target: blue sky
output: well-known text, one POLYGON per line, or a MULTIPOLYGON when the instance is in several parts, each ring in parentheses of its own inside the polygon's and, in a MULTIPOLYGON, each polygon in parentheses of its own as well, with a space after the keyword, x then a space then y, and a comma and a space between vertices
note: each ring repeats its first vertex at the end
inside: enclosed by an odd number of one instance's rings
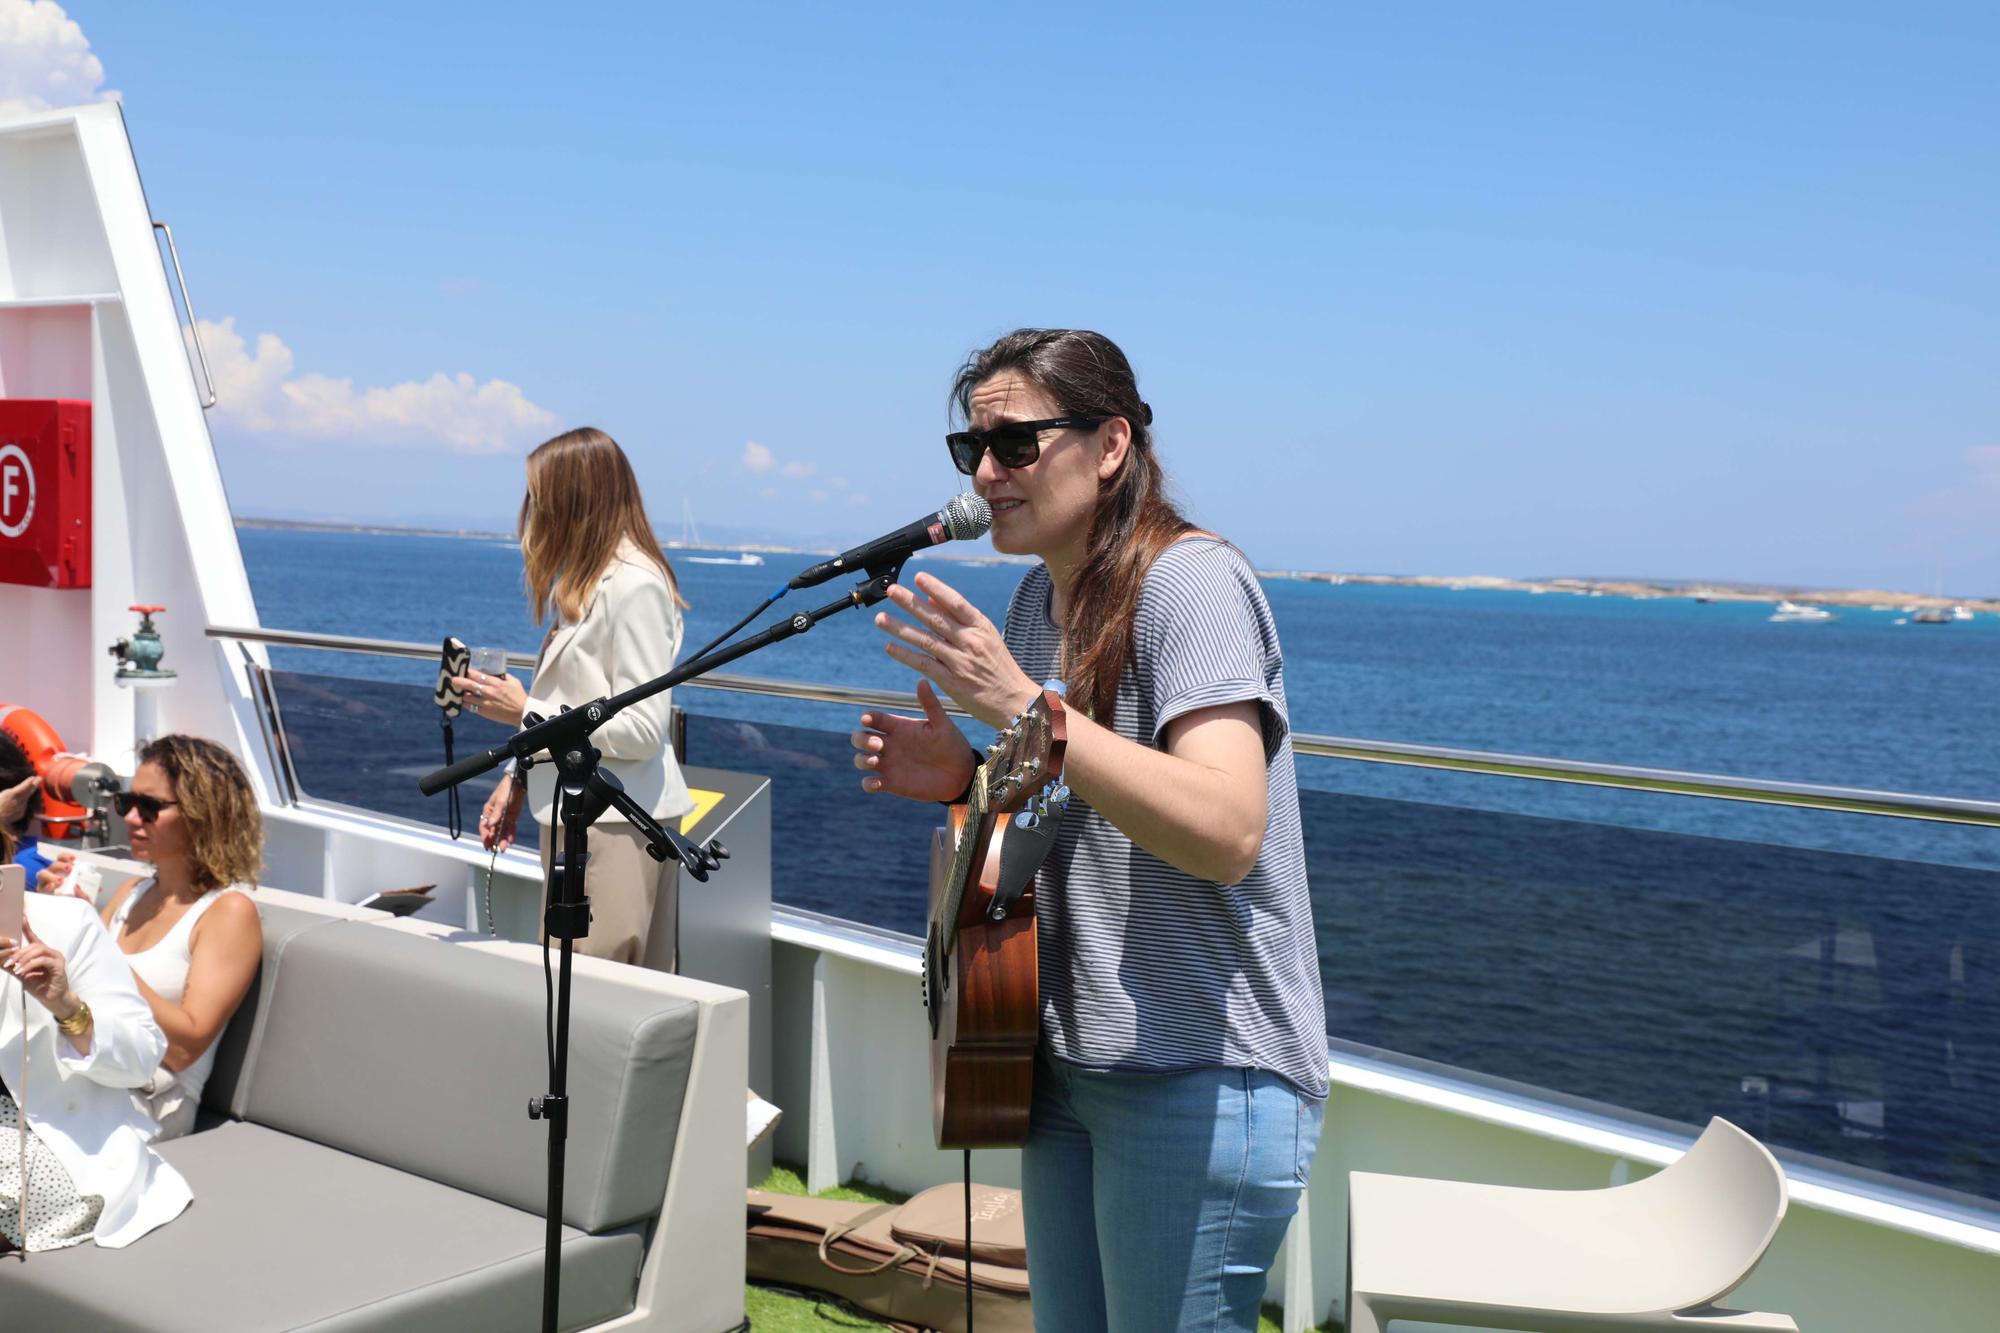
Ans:
POLYGON ((685 497, 705 533, 842 541, 899 525, 959 489, 940 443, 949 376, 967 350, 1018 324, 1086 324, 1122 342, 1156 411, 1162 455, 1193 511, 1270 566, 1445 573, 1653 575, 2000 593, 2000 80, 2000 17, 1981 4, 1487 4, 1149 6, 156 6, 76 0, 63 6, 125 106, 154 210, 174 224, 200 314, 215 325, 232 400, 210 418, 237 512, 498 524, 513 513, 524 447, 567 424, 601 424, 634 455, 660 526, 678 530, 685 497))

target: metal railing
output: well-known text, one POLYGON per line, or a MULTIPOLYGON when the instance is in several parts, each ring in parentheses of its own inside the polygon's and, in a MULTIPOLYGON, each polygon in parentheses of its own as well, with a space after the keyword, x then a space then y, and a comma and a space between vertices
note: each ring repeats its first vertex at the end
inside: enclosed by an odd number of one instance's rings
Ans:
POLYGON ((193 307, 171 228, 165 221, 153 220, 152 226, 166 238, 173 273, 179 288, 182 304, 187 313, 189 334, 196 356, 200 363, 206 397, 200 402, 203 410, 211 409, 218 400, 213 377, 200 333, 198 318, 193 307))
MULTIPOLYGON (((2000 828, 2000 801, 1914 794, 1532 756, 1301 733, 1292 734, 1295 754, 1371 763, 1782 806, 2000 828)), ((750 676, 710 675, 686 682, 683 687, 852 706, 921 711, 914 693, 750 676)), ((241 642, 437 662, 440 649, 424 644, 285 630, 210 626, 208 637, 241 642)), ((532 654, 508 653, 508 665, 532 671, 537 661, 532 654)), ((947 712, 967 716, 947 702, 947 712)))

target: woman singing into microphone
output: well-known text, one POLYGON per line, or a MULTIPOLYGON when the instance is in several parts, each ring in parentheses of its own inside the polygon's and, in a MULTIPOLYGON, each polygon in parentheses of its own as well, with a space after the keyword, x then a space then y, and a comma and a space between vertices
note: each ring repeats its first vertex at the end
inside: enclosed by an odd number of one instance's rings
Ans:
POLYGON ((1020 329, 974 355, 958 373, 952 397, 967 427, 946 437, 954 461, 992 505, 994 547, 1041 558, 1015 591, 1003 631, 929 572, 890 595, 909 620, 878 614, 890 655, 921 674, 922 719, 867 712, 853 737, 864 790, 948 802, 966 789, 974 761, 932 686, 995 728, 1025 709, 1049 677, 1067 682, 1066 780, 1075 795, 1036 887, 1042 1015, 1030 1133, 1021 1164, 1037 1327, 1060 1331, 1255 1328, 1267 1271, 1297 1205, 1319 1136, 1328 1074, 1322 1003, 1278 636, 1253 570, 1233 546, 1189 523, 1168 500, 1145 405, 1121 349, 1092 331, 1020 329))
MULTIPOLYGON (((529 709, 544 716, 637 686, 669 671, 683 632, 676 580, 655 538, 631 466, 619 446, 601 430, 580 427, 541 444, 527 458, 527 486, 517 527, 535 619, 555 621, 544 641, 532 682, 526 691, 512 675, 491 676, 475 671, 458 679, 468 708, 481 716, 516 727, 529 709)), ((614 808, 592 825, 585 887, 593 909, 590 932, 576 943, 577 952, 636 964, 642 959, 656 911, 670 940, 678 923, 674 872, 646 854, 644 837, 614 808)), ((694 807, 669 744, 669 692, 625 708, 591 736, 602 755, 601 769, 615 775, 635 802, 661 821, 676 820, 694 807)), ((556 769, 548 762, 531 768, 525 786, 511 773, 502 778, 479 819, 482 843, 503 849, 512 842, 525 803, 538 823, 545 876, 562 832, 555 824, 556 769)))

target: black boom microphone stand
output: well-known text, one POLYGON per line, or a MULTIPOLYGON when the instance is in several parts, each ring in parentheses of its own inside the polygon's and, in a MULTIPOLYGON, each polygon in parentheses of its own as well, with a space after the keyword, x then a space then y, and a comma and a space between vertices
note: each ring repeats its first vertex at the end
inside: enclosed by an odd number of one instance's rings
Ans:
POLYGON ((566 1094, 573 941, 588 935, 590 911, 584 887, 590 825, 614 806, 646 835, 649 854, 663 862, 671 853, 695 880, 703 882, 728 854, 714 839, 701 848, 690 844, 656 822, 627 795, 615 776, 600 770, 601 753, 589 742, 591 734, 623 709, 784 639, 796 636, 842 610, 879 604, 899 577, 908 550, 867 565, 864 579, 844 596, 812 611, 800 612, 736 644, 702 655, 648 682, 545 719, 530 713, 523 728, 500 745, 434 771, 418 780, 426 797, 456 786, 513 758, 523 771, 538 762, 555 762, 559 775, 558 815, 563 827, 562 856, 551 870, 545 928, 548 939, 561 941, 549 1093, 530 1100, 529 1116, 548 1122, 549 1136, 542 1330, 556 1333, 560 1274, 560 1239, 568 1113, 566 1094))

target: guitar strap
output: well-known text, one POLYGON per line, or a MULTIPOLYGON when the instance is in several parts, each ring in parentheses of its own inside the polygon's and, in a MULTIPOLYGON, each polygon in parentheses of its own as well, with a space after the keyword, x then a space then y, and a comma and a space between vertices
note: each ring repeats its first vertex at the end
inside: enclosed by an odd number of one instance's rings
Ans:
MULTIPOLYGON (((1069 798, 1068 786, 1059 783, 1055 793, 1032 802, 1010 822, 1003 832, 995 893, 988 910, 990 919, 998 922, 1010 914, 1036 876, 1056 841, 1069 798)), ((1045 682, 1042 688, 1066 700, 1068 689, 1061 673, 1045 682)), ((1067 662, 1066 638, 1059 650, 1059 667, 1067 662)))
POLYGON ((988 912, 991 919, 998 921, 1011 914, 1040 869, 1054 845, 1061 826, 1062 806, 1049 803, 1044 814, 1033 823, 1022 823, 1017 817, 1004 828, 1000 850, 1000 863, 995 891, 988 912))

